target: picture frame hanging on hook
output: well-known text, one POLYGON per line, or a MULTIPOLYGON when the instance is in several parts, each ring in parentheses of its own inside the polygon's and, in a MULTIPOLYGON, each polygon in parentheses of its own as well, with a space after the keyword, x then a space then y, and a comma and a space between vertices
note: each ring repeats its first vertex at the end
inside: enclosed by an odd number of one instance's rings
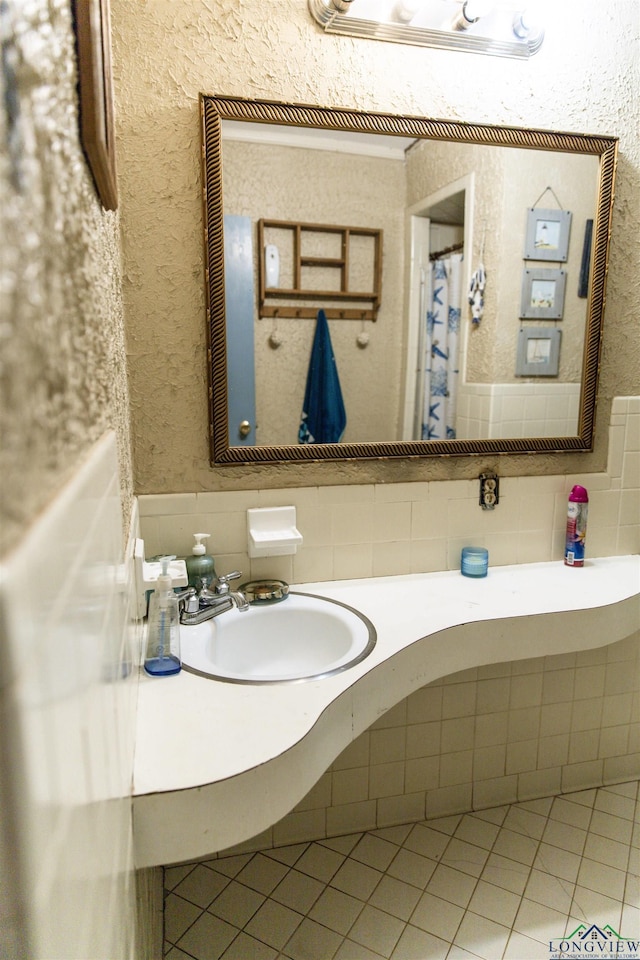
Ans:
POLYGON ((571 210, 547 209, 532 207, 527 212, 524 259, 529 260, 559 262, 566 262, 568 258, 570 229, 572 216, 571 210))

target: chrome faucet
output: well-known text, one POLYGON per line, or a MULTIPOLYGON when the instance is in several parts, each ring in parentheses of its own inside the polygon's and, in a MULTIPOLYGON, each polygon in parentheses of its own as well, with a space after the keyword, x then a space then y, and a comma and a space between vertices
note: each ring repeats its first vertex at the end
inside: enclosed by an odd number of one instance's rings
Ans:
POLYGON ((237 579, 241 576, 241 571, 235 571, 229 574, 219 576, 215 582, 214 590, 210 590, 210 581, 203 577, 199 592, 192 587, 177 594, 180 604, 180 622, 185 625, 195 625, 213 618, 235 607, 240 613, 249 610, 249 604, 241 591, 230 591, 229 581, 237 579))

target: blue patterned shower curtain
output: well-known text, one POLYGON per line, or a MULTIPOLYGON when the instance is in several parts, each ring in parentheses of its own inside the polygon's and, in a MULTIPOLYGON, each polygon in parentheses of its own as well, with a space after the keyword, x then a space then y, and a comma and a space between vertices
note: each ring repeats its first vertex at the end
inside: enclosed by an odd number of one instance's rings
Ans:
POLYGON ((462 287, 462 254, 456 254, 445 259, 434 261, 427 273, 426 310, 426 334, 424 340, 424 383, 421 439, 426 440, 456 439, 455 423, 458 382, 458 344, 460 327, 462 287))

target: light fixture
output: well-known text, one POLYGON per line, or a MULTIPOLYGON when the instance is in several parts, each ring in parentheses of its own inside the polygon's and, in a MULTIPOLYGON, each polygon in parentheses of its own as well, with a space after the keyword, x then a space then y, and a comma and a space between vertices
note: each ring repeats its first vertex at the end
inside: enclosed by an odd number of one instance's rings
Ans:
POLYGON ((329 33, 446 49, 526 59, 539 51, 543 41, 544 31, 523 6, 523 0, 417 0, 308 0, 309 9, 314 19, 329 33))

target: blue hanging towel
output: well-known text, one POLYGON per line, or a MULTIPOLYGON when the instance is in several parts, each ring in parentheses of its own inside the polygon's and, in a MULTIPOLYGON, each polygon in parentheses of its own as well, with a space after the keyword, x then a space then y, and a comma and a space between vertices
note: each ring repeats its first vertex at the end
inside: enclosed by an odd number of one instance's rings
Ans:
POLYGON ((318 313, 307 378, 304 402, 298 439, 300 443, 325 443, 340 442, 346 426, 346 416, 337 368, 325 312, 321 309, 318 313))

